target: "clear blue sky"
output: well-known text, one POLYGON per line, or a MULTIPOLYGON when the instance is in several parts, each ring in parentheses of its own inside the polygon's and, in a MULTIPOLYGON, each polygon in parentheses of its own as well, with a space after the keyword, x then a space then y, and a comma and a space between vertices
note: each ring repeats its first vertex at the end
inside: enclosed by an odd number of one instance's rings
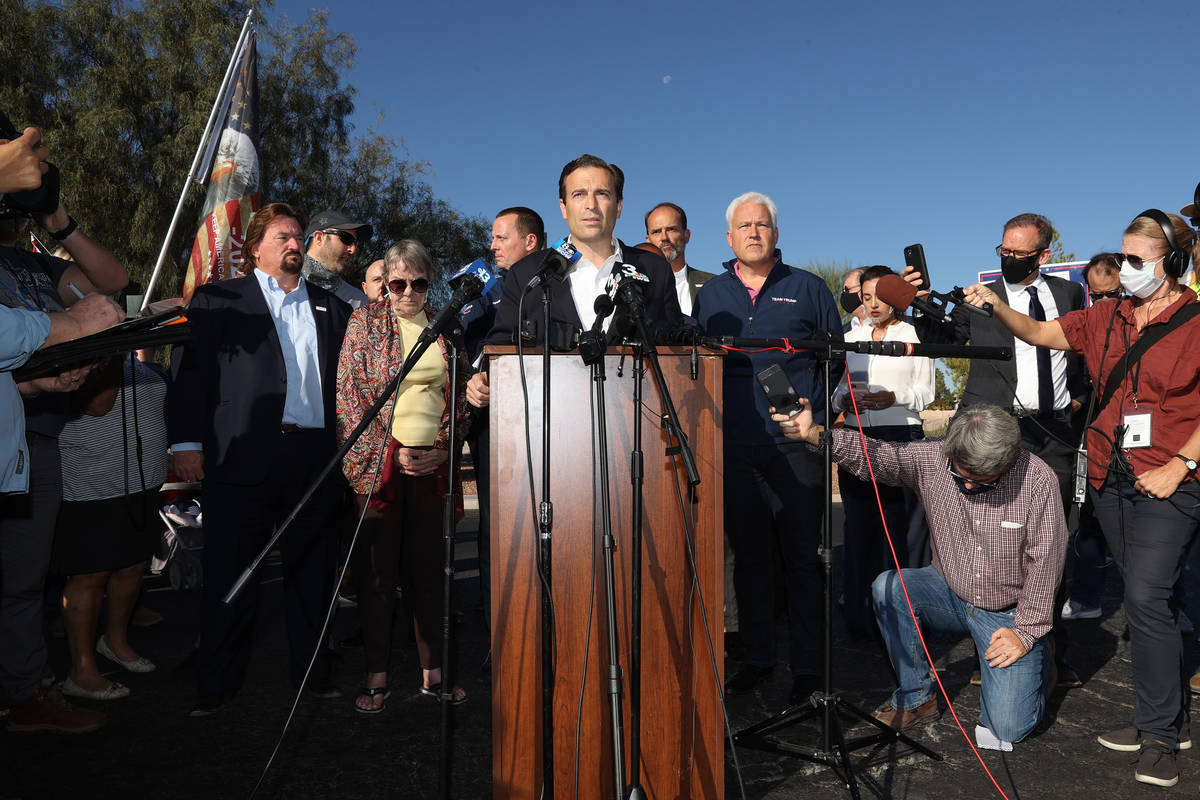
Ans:
MULTIPOLYGON (((345 0, 331 7, 331 27, 354 34, 360 53, 345 81, 358 89, 355 123, 404 141, 412 159, 431 162, 430 182, 438 196, 465 212, 490 217, 503 206, 529 205, 543 215, 552 238, 566 233, 557 204, 556 180, 563 163, 586 151, 620 165, 626 173, 624 211, 616 232, 625 242, 644 239, 643 213, 665 199, 685 207, 692 233, 688 263, 712 270, 731 257, 725 238, 724 208, 735 195, 752 189, 771 195, 779 205, 780 246, 788 263, 843 261, 899 265, 904 245, 923 242, 936 289, 971 282, 977 270, 997 267, 994 251, 1004 220, 1025 210, 1046 214, 1060 231, 1066 250, 1085 258, 1097 251, 1119 248, 1121 231, 1135 214, 1152 205, 1174 213, 1190 201, 1199 176, 1200 1, 1184 0, 995 2, 854 0, 838 3, 487 3, 481 2, 395 3, 345 0)), ((314 2, 280 0, 274 12, 299 23, 314 2)))

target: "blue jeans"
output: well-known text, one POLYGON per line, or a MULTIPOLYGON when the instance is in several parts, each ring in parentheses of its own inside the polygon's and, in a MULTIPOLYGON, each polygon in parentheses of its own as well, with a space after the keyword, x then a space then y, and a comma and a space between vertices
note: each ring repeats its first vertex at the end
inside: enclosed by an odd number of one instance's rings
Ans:
MULTIPOLYGON (((982 674, 980 723, 1003 741, 1018 742, 1031 732, 1042 716, 1045 704, 1044 688, 1051 670, 1051 661, 1043 638, 1036 641, 1030 651, 1015 663, 1005 668, 991 668, 983 657, 994 632, 1003 627, 1013 627, 1016 610, 988 611, 974 606, 958 597, 934 568, 930 566, 917 569, 905 569, 902 574, 913 606, 923 627, 971 634, 979 654, 982 674)), ((892 698, 893 708, 912 711, 934 696, 934 682, 896 572, 892 570, 879 575, 872 587, 875 612, 899 685, 892 698)))

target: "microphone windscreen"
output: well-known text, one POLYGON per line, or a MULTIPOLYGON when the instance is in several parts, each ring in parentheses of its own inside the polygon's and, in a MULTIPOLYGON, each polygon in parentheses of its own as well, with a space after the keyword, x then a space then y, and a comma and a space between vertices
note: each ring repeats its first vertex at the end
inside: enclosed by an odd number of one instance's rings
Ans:
POLYGON ((875 294, 898 313, 906 311, 916 297, 917 288, 896 273, 883 276, 876 281, 875 294))

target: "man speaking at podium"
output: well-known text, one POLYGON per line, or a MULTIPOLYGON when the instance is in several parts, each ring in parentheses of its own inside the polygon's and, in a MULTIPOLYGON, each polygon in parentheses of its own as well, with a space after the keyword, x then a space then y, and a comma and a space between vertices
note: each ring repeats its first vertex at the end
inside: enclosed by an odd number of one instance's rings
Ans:
MULTIPOLYGON (((551 315, 550 346, 555 349, 573 348, 578 332, 590 328, 595 318, 594 303, 598 295, 606 293, 615 268, 630 264, 650 280, 644 288, 644 305, 651 336, 682 323, 682 314, 674 288, 674 276, 668 263, 659 255, 641 251, 618 240, 613 232, 622 210, 624 176, 620 168, 587 153, 564 165, 559 180, 560 209, 570 234, 567 241, 578 250, 579 259, 551 279, 551 315)), ((521 320, 517 315, 518 304, 529 283, 553 254, 552 249, 540 251, 518 261, 505 279, 502 299, 488 341, 492 344, 514 344, 519 333, 540 343, 543 311, 539 291, 525 298, 521 320)), ((471 401, 486 400, 477 393, 486 379, 475 376, 471 401)), ((617 332, 611 332, 610 342, 615 342, 617 332)))

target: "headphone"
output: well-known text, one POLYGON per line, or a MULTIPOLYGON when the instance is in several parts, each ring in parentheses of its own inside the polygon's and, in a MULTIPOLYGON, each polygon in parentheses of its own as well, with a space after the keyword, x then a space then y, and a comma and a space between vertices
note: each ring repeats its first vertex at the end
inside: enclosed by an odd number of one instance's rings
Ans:
POLYGON ((1164 259, 1163 265, 1164 273, 1177 279, 1183 275, 1187 268, 1190 255, 1187 250, 1180 247, 1176 238, 1172 222, 1165 213, 1157 209, 1151 208, 1140 213, 1136 218, 1148 218, 1159 224, 1166 238, 1169 250, 1164 259))

